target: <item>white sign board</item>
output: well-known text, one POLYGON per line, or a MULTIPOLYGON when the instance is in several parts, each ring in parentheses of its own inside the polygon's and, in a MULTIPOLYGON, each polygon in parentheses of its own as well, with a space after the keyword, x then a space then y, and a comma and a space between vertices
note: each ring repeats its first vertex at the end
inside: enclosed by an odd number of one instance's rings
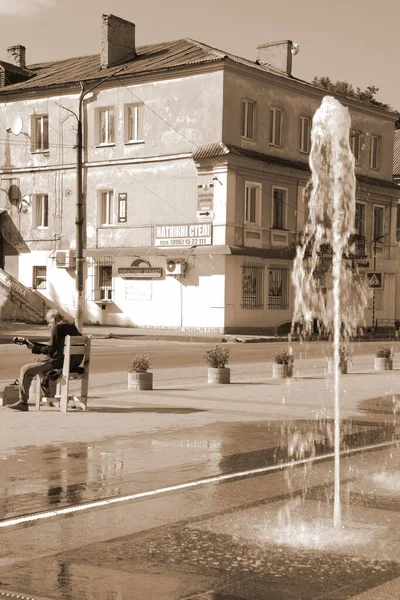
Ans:
POLYGON ((175 225, 163 225, 155 227, 155 232, 154 245, 160 247, 192 246, 203 245, 212 245, 212 223, 193 223, 195 224, 175 225))

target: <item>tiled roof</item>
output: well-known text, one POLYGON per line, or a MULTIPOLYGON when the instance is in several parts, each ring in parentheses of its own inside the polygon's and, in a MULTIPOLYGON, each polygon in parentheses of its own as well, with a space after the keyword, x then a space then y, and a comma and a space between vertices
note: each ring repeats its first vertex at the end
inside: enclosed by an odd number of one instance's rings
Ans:
POLYGON ((34 64, 27 67, 34 75, 30 80, 14 84, 8 85, 0 90, 0 94, 18 90, 33 90, 62 85, 78 83, 82 81, 95 81, 112 75, 119 71, 119 76, 144 74, 184 66, 217 62, 227 58, 235 62, 278 75, 287 77, 286 73, 268 65, 259 65, 254 62, 221 51, 191 39, 182 39, 174 41, 138 47, 136 57, 123 64, 105 69, 100 68, 100 55, 96 55, 73 58, 51 62, 34 64))
MULTIPOLYGON (((217 158, 220 156, 233 155, 240 156, 262 161, 271 164, 275 164, 298 169, 304 171, 311 171, 308 162, 302 161, 295 161, 279 157, 268 155, 254 150, 242 148, 237 146, 219 142, 198 147, 191 156, 195 160, 207 158, 217 158)), ((373 185, 393 189, 398 189, 398 185, 391 181, 369 177, 361 174, 356 174, 357 184, 373 185)), ((400 155, 400 137, 398 137, 399 153, 400 155)))
POLYGON ((393 172, 394 176, 400 176, 400 129, 396 129, 398 130, 395 130, 394 145, 393 172))

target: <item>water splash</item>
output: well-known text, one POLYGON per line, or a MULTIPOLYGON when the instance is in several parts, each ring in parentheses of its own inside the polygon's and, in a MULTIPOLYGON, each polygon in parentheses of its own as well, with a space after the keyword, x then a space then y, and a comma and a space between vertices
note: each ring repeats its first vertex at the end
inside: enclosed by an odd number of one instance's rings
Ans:
POLYGON ((354 159, 349 142, 351 121, 348 109, 342 106, 334 97, 325 96, 314 116, 311 135, 312 144, 309 161, 312 175, 305 192, 309 215, 305 225, 301 244, 297 249, 292 276, 295 292, 293 326, 300 323, 305 333, 311 333, 316 318, 327 334, 333 333, 334 351, 335 475, 334 526, 341 527, 340 492, 340 457, 339 352, 341 339, 345 340, 356 333, 357 327, 364 320, 364 311, 368 302, 368 292, 365 280, 355 275, 343 259, 354 251, 350 243, 350 235, 354 233, 356 180, 354 169, 354 159), (323 253, 332 257, 326 264, 323 260, 323 253))

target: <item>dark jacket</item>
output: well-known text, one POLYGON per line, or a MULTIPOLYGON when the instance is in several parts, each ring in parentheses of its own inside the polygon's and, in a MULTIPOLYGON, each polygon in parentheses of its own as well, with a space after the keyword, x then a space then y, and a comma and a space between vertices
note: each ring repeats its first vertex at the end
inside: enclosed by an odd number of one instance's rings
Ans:
MULTIPOLYGON (((62 321, 62 322, 56 324, 52 327, 50 340, 48 344, 35 343, 31 353, 38 354, 43 354, 48 356, 51 360, 54 368, 62 368, 64 359, 64 351, 65 339, 67 335, 74 336, 80 336, 81 334, 74 324, 62 321)), ((83 355, 71 355, 70 368, 71 371, 80 365, 83 359, 83 355)))

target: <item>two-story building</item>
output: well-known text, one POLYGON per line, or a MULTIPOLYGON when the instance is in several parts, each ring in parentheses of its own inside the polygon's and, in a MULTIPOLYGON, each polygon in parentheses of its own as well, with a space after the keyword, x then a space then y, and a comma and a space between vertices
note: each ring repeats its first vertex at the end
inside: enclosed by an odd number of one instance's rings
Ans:
MULTIPOLYGON (((18 295, 18 286, 72 315, 75 311, 75 275, 77 229, 81 228, 84 246, 84 319, 87 323, 226 332, 274 332, 279 324, 291 320, 293 305, 291 271, 296 245, 308 209, 302 195, 310 175, 308 163, 312 117, 324 95, 323 90, 292 76, 292 42, 286 41, 257 46, 257 61, 243 59, 190 39, 135 47, 135 25, 112 15, 103 15, 101 54, 27 66, 24 46, 10 47, 7 61, 0 61, 0 124, 3 128, 1 161, 0 222, 0 288, 1 317, 8 318, 16 314, 7 294, 7 287, 18 295), (81 169, 77 160, 77 120, 83 125, 83 159, 81 169), (76 186, 82 178, 82 213, 77 212, 80 196, 76 186)), ((365 274, 373 268, 373 253, 376 248, 376 268, 384 273, 384 288, 376 291, 376 317, 398 318, 395 214, 399 189, 392 180, 393 147, 395 114, 350 100, 340 99, 349 108, 352 119, 351 142, 357 170, 357 204, 356 229, 360 261, 353 266, 365 274)))

